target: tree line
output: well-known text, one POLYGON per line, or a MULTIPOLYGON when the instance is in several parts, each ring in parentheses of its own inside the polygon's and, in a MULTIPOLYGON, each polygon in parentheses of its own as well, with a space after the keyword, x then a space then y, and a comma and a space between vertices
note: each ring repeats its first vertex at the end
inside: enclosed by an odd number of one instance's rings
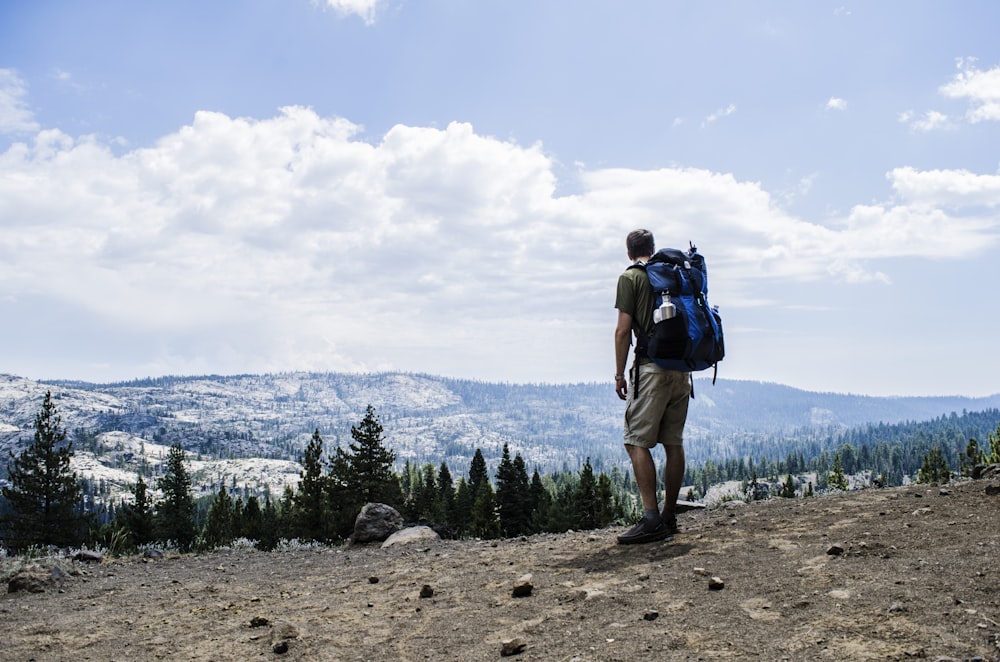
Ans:
MULTIPOLYGON (((0 542, 14 551, 47 545, 70 547, 87 544, 122 553, 154 545, 173 546, 180 550, 212 549, 244 538, 264 550, 275 548, 282 540, 336 542, 352 534, 355 518, 365 503, 380 502, 395 507, 408 522, 430 524, 444 536, 490 538, 603 527, 637 517, 636 487, 630 476, 614 466, 609 473, 596 472, 588 457, 579 471, 563 471, 542 476, 536 468, 529 478, 525 460, 506 445, 493 477, 481 451, 476 449, 466 475, 454 477, 447 463, 418 465, 406 462, 400 474, 394 471, 395 453, 386 447, 382 426, 371 404, 359 424, 351 426, 351 443, 327 451, 319 431, 315 430, 300 459, 302 467, 296 487, 287 486, 277 500, 266 490, 262 495, 250 494, 222 481, 212 496, 196 499, 185 463, 187 454, 179 443, 170 447, 165 468, 150 486, 141 472, 130 489, 131 501, 107 509, 94 498, 94 483, 81 480, 70 468, 73 449, 48 392, 35 419, 34 441, 17 456, 10 451, 9 486, 3 487, 0 502, 0 542)), ((869 427, 867 439, 855 431, 842 436, 840 445, 808 457, 801 451, 789 453, 784 460, 742 458, 689 466, 685 480, 688 498, 699 498, 712 484, 739 479, 750 499, 771 495, 758 481, 779 483, 778 496, 794 497, 797 493, 796 473, 816 472, 818 490, 849 488, 848 475, 866 474, 872 486, 900 485, 906 475, 922 482, 947 482, 954 474, 969 475, 974 464, 1000 463, 1000 424, 982 445, 974 437, 963 440, 942 419, 925 426, 902 424, 906 434, 894 441, 890 426, 869 427)), ((811 495, 815 487, 810 483, 804 494, 811 495)))
POLYGON ((401 475, 394 472, 395 453, 384 445, 383 428, 371 404, 359 424, 351 427, 351 440, 346 450, 336 446, 327 454, 319 430, 314 432, 302 455, 297 487, 287 486, 279 499, 238 494, 238 488, 221 484, 205 508, 199 507, 185 463, 186 453, 178 443, 170 447, 163 473, 155 482, 158 499, 142 474, 130 488, 131 501, 111 510, 105 522, 98 521, 92 499, 84 498, 84 483, 69 466, 74 451, 48 392, 36 417, 34 442, 8 464, 10 486, 3 488, 4 505, 0 529, 5 546, 15 551, 46 545, 69 547, 88 544, 121 553, 164 544, 182 551, 212 549, 244 538, 263 550, 273 549, 283 540, 333 542, 346 539, 353 531, 355 518, 366 502, 380 502, 395 507, 408 522, 430 524, 444 536, 491 538, 604 527, 617 520, 635 516, 632 483, 620 472, 595 474, 588 458, 579 472, 564 472, 542 477, 536 469, 529 479, 524 459, 505 445, 495 475, 491 478, 482 452, 477 448, 466 475, 455 481, 447 464, 405 465, 401 475))

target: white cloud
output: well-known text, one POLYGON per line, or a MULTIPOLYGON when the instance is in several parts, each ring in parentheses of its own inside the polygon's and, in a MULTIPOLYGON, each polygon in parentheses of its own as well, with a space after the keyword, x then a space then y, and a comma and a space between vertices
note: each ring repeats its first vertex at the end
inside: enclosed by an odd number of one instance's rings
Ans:
POLYGON ((35 131, 39 128, 32 112, 26 102, 27 88, 24 82, 12 69, 0 69, 0 134, 35 131))
POLYGON ((924 132, 951 129, 955 128, 954 124, 947 115, 936 111, 927 111, 922 115, 918 115, 912 111, 905 111, 899 115, 899 121, 910 126, 914 130, 924 132))
POLYGON ((887 176, 895 192, 908 203, 953 208, 978 206, 991 207, 1000 206, 1000 175, 980 175, 964 170, 940 170, 918 171, 910 167, 893 169, 887 176))
POLYGON ((835 110, 842 111, 847 109, 847 101, 841 98, 835 97, 831 97, 828 101, 826 105, 826 110, 835 110))
POLYGON ((953 80, 940 88, 940 92, 949 98, 968 99, 971 105, 966 115, 967 119, 974 123, 986 120, 1000 121, 1000 65, 986 71, 975 68, 974 61, 967 61, 959 60, 960 71, 955 76, 953 80))
POLYGON ((726 107, 720 109, 706 117, 701 126, 704 127, 715 122, 724 117, 731 115, 736 112, 736 108, 735 104, 730 104, 726 107))
POLYGON ((353 15, 357 15, 364 21, 366 25, 372 25, 375 23, 379 0, 313 0, 314 3, 321 3, 343 16, 353 15))
MULTIPOLYGON (((396 125, 377 144, 360 140, 357 126, 342 118, 325 118, 306 108, 289 107, 273 118, 258 120, 200 111, 191 123, 149 147, 120 154, 93 137, 74 138, 54 129, 37 133, 31 143, 17 143, 0 156, 0 299, 53 304, 84 313, 117 329, 134 329, 160 349, 149 363, 149 374, 229 370, 356 369, 409 365, 429 347, 447 345, 456 365, 499 362, 512 351, 544 363, 562 336, 585 328, 597 338, 608 323, 610 286, 624 262, 624 234, 638 226, 653 228, 661 245, 696 243, 710 256, 722 296, 747 301, 761 279, 887 281, 876 262, 888 257, 962 255, 995 244, 996 219, 958 215, 963 203, 996 205, 998 178, 956 171, 922 172, 902 168, 888 174, 899 200, 893 205, 859 206, 837 224, 818 224, 787 214, 759 184, 694 168, 581 170, 577 195, 557 197, 554 164, 539 145, 525 146, 477 134, 469 124, 454 123, 443 129, 396 125), (196 346, 197 354, 180 350, 178 345, 196 346)), ((454 375, 458 370, 441 365, 433 371, 454 375)))

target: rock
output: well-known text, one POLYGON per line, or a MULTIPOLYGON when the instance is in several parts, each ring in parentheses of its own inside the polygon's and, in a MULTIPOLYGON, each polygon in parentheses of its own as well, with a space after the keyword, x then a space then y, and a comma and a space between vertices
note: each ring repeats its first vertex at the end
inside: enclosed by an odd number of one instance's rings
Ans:
POLYGON ((680 513, 695 510, 705 510, 706 506, 704 504, 696 502, 684 500, 678 500, 675 507, 675 513, 680 513))
POLYGON ((977 479, 1000 478, 1000 464, 992 464, 988 465, 976 465, 973 469, 971 475, 972 479, 977 479))
POLYGON ((277 654, 283 654, 289 651, 290 644, 290 640, 297 639, 300 635, 296 627, 290 623, 285 621, 277 621, 272 626, 271 633, 272 651, 277 654))
POLYGON ((501 656, 510 656, 517 655, 523 652, 528 644, 522 639, 518 637, 516 638, 506 639, 501 642, 501 656))
POLYGON ((429 540, 440 540, 440 535, 431 528, 427 526, 414 526, 396 531, 386 538, 381 547, 386 548, 396 545, 429 540))
POLYGON ((643 620, 649 621, 653 621, 657 619, 659 615, 659 612, 655 610, 647 610, 643 615, 643 620))
POLYGON ((79 550, 73 557, 74 560, 87 563, 99 563, 103 560, 103 556, 100 552, 88 550, 79 550))
POLYGON ((429 585, 426 584, 422 586, 419 595, 420 599, 425 599, 433 597, 434 593, 433 588, 429 585))
POLYGON ((8 580, 8 593, 14 593, 24 591, 34 593, 40 593, 52 588, 60 588, 66 578, 66 574, 58 566, 50 566, 28 565, 17 572, 8 580))
POLYGON ((708 586, 710 590, 722 590, 725 586, 724 581, 720 578, 716 576, 712 576, 709 581, 708 586))
POLYGON ((991 496, 1000 495, 1000 485, 987 485, 985 489, 985 494, 991 496))
POLYGON ((375 576, 370 576, 368 579, 369 584, 376 584, 380 581, 379 577, 375 576))
POLYGON ((356 518, 354 530, 351 540, 356 543, 375 542, 385 541, 389 536, 399 530, 402 525, 402 518, 399 512, 390 506, 379 503, 367 503, 356 518))
POLYGON ((147 559, 158 560, 163 559, 164 555, 162 551, 152 548, 148 548, 143 553, 143 558, 147 559))
POLYGON ((525 574, 515 582, 512 593, 512 597, 518 598, 531 596, 533 589, 533 584, 531 583, 532 575, 530 574, 525 574))
POLYGON ((897 614, 900 613, 904 613, 908 610, 905 606, 899 603, 893 603, 889 608, 889 613, 897 614))
POLYGON ((694 573, 701 576, 708 576, 709 573, 705 568, 701 567, 695 567, 693 570, 694 573))
POLYGON ((846 550, 846 545, 843 543, 835 543, 829 547, 826 552, 827 555, 838 556, 843 554, 846 550))

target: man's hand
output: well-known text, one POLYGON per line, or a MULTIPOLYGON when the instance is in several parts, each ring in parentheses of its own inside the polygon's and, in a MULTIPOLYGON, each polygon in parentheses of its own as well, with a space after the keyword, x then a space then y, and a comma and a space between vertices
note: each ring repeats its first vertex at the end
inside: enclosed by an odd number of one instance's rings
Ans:
POLYGON ((615 377, 617 394, 620 399, 625 400, 627 395, 628 389, 625 370, 632 334, 632 315, 619 310, 614 336, 616 373, 615 377))

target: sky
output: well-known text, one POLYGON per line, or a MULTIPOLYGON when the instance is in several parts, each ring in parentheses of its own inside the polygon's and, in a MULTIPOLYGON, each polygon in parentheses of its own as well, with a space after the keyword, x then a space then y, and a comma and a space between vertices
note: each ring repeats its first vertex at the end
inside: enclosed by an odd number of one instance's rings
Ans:
POLYGON ((659 248, 697 246, 709 265, 709 299, 723 315, 727 353, 719 377, 779 383, 814 391, 883 395, 985 395, 999 392, 1000 264, 1000 4, 992 0, 859 2, 608 0, 173 0, 169 2, 0 0, 0 374, 104 383, 152 376, 311 371, 402 371, 510 383, 607 382, 613 398, 615 280, 628 264, 624 236, 636 227, 652 230, 659 248))

